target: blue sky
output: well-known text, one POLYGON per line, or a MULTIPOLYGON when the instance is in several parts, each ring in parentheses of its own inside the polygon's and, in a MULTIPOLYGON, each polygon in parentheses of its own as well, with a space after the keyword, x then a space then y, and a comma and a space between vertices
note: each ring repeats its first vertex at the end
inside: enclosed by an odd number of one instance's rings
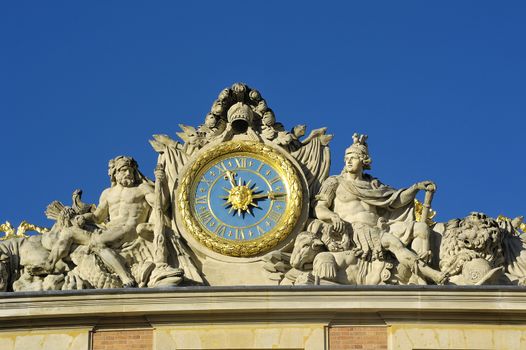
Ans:
POLYGON ((305 122, 311 129, 326 126, 335 136, 332 144, 332 174, 340 172, 344 152, 354 131, 368 134, 373 166, 371 173, 392 186, 402 187, 427 178, 436 181, 439 188, 433 203, 441 221, 464 216, 473 211, 514 216, 526 214, 525 160, 526 94, 526 4, 518 1, 500 2, 473 1, 451 2, 396 1, 340 2, 271 1, 189 2, 33 2, 19 1, 0 4, 0 95, 1 145, 0 221, 10 220, 16 226, 23 218, 35 224, 50 226, 42 211, 55 198, 68 204, 74 188, 83 188, 85 201, 96 202, 101 191, 108 186, 107 160, 123 153, 135 157, 144 173, 152 177, 157 156, 147 142, 153 133, 165 133, 174 136, 179 124, 199 125, 220 90, 239 80, 259 90, 286 128, 305 122))

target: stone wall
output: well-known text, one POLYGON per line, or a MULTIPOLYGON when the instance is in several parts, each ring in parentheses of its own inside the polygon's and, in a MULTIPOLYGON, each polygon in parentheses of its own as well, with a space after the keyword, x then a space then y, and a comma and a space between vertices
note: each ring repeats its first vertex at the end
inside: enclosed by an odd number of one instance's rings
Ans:
POLYGON ((526 349, 526 300, 522 288, 455 287, 410 287, 332 287, 292 288, 274 287, 150 289, 39 293, 3 294, 0 306, 0 350, 15 350, 262 350, 266 349, 299 350, 425 350, 450 349, 477 350, 526 349))
POLYGON ((31 327, 28 321, 29 328, 14 330, 6 330, 4 325, 0 331, 0 350, 87 350, 89 347, 89 329, 83 328, 72 328, 64 326, 58 328, 31 327))

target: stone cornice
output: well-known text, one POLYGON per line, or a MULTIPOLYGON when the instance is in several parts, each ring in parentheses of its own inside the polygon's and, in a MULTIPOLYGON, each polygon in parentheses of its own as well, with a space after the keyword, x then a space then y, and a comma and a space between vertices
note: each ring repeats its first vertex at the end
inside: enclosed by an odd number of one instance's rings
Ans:
POLYGON ((375 315, 386 321, 406 318, 405 314, 422 319, 431 314, 434 320, 439 315, 447 315, 448 319, 459 317, 474 319, 523 319, 526 315, 526 289, 516 287, 487 287, 387 286, 274 287, 191 287, 168 289, 127 289, 74 291, 39 293, 1 293, 0 322, 4 324, 10 320, 62 318, 141 317, 160 320, 168 316, 187 319, 200 319, 204 313, 209 318, 227 318, 231 315, 241 315, 245 318, 261 319, 265 315, 285 315, 289 319, 300 318, 304 315, 315 316, 324 319, 364 318, 368 315, 375 315))

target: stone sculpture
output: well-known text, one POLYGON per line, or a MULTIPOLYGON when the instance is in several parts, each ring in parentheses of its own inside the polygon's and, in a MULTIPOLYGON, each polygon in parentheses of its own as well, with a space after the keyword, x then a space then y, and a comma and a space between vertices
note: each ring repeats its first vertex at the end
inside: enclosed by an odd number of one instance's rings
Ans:
POLYGON ((366 172, 372 167, 366 135, 353 134, 353 143, 344 154, 345 165, 341 174, 329 177, 331 136, 325 128, 314 129, 306 138, 306 125, 298 125, 288 131, 258 91, 240 82, 222 90, 199 126, 180 125, 179 140, 158 133, 150 143, 159 156, 153 182, 139 171, 137 162, 131 157, 119 156, 109 161, 110 187, 103 191, 98 206, 82 202, 80 189, 73 193, 71 207, 55 201, 46 208, 46 215, 56 222, 50 230, 23 222, 16 231, 8 221, 0 227, 6 234, 0 242, 0 291, 34 291, 103 288, 151 287, 229 283, 300 285, 305 284, 444 284, 467 285, 496 284, 526 285, 526 242, 522 218, 491 218, 481 213, 472 213, 464 218, 442 223, 433 222, 431 204, 436 187, 432 181, 423 181, 402 189, 390 188, 366 172), (424 204, 415 200, 418 191, 425 191, 424 204), (26 236, 28 230, 37 231, 39 235, 26 236))
MULTIPOLYGON (((429 229, 426 223, 415 222, 412 215, 415 196, 419 190, 435 191, 435 185, 430 181, 423 181, 403 190, 396 190, 384 185, 378 180, 364 173, 364 169, 370 169, 370 159, 365 136, 354 134, 354 143, 345 152, 345 167, 341 175, 329 178, 323 184, 320 192, 317 196, 314 209, 317 218, 330 226, 322 228, 322 240, 329 250, 333 252, 351 250, 351 245, 355 256, 369 264, 376 260, 382 261, 386 252, 392 253, 401 267, 436 283, 441 283, 444 277, 426 264, 431 253, 429 249, 429 229)), ((369 273, 364 273, 364 276, 357 276, 357 282, 366 277, 369 273)), ((316 271, 322 278, 326 275, 320 271, 316 271)), ((368 271, 370 267, 363 267, 361 271, 368 271)))
POLYGON ((440 247, 440 269, 449 275, 450 283, 462 285, 497 284, 512 284, 525 285, 525 256, 524 249, 526 242, 518 231, 522 221, 522 216, 514 220, 501 217, 496 220, 481 213, 474 212, 464 218, 451 220, 445 226, 440 247))
POLYGON ((161 188, 166 186, 164 171, 160 169, 155 170, 156 184, 151 183, 139 170, 134 158, 119 156, 109 162, 109 174, 112 186, 102 192, 98 207, 80 202, 81 191, 75 191, 72 208, 55 201, 49 205, 45 213, 57 222, 46 235, 7 240, 0 243, 2 267, 10 277, 4 279, 3 290, 25 290, 111 288, 141 286, 165 286, 178 285, 183 279, 184 269, 177 267, 177 253, 173 253, 172 264, 169 264, 165 236, 170 236, 170 231, 165 229, 164 218, 156 215, 155 211, 168 203, 161 188), (162 235, 163 240, 155 236, 162 235))
POLYGON ((281 264, 281 284, 424 284, 428 283, 468 285, 493 284, 514 284, 523 285, 525 281, 525 239, 521 236, 522 216, 513 220, 501 217, 499 222, 481 213, 472 213, 464 219, 454 219, 445 224, 438 225, 429 220, 427 210, 421 216, 420 222, 415 221, 415 204, 420 204, 414 199, 419 189, 431 193, 436 191, 436 186, 430 181, 420 182, 406 189, 394 190, 362 171, 370 168, 371 161, 366 141, 368 136, 355 134, 353 138, 354 143, 345 152, 345 167, 341 174, 326 179, 314 200, 314 216, 306 231, 299 234, 290 256, 274 252, 266 257, 269 272, 276 272, 277 263, 281 264), (438 254, 439 266, 431 266, 432 256, 438 254), (440 244, 434 247, 430 244, 431 233, 440 244))

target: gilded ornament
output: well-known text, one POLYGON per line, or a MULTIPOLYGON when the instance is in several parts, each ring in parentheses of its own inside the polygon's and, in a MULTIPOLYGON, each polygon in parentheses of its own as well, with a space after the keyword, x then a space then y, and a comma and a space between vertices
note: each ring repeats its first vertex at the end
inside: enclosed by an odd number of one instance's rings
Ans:
POLYGON ((193 236, 198 242, 210 249, 221 254, 234 257, 251 257, 270 250, 283 240, 292 232, 302 212, 303 200, 303 193, 302 184, 295 168, 287 158, 271 147, 261 142, 249 141, 229 141, 210 148, 199 156, 182 176, 177 195, 180 215, 183 224, 187 232, 193 236), (204 228, 196 216, 195 208, 198 180, 202 177, 204 172, 209 171, 206 167, 215 162, 229 159, 234 156, 243 157, 253 157, 260 160, 274 169, 282 180, 286 191, 282 192, 270 191, 263 193, 256 193, 250 182, 245 182, 240 178, 236 180, 237 173, 229 170, 224 171, 225 177, 230 184, 230 188, 222 188, 225 192, 223 197, 208 199, 209 200, 223 200, 225 206, 230 206, 228 212, 235 211, 238 216, 251 215, 253 208, 257 207, 256 200, 264 198, 272 201, 282 196, 288 197, 281 216, 274 226, 270 225, 272 220, 266 219, 261 223, 264 227, 272 227, 269 231, 264 232, 260 237, 253 238, 253 232, 249 231, 250 235, 243 239, 229 239, 221 237, 204 228))
POLYGON ((42 234, 50 231, 49 229, 32 224, 28 223, 27 221, 23 220, 19 225, 16 230, 8 220, 3 224, 0 225, 0 232, 4 232, 6 234, 2 237, 0 237, 0 240, 6 240, 12 238, 24 238, 29 236, 25 234, 28 231, 33 231, 42 234))
MULTIPOLYGON (((415 205, 414 208, 415 218, 417 222, 420 222, 421 220, 423 209, 424 208, 422 203, 417 199, 414 200, 415 205)), ((430 208, 428 213, 428 217, 426 221, 426 222, 430 227, 435 225, 437 223, 433 221, 433 219, 437 213, 436 211, 430 208)))

